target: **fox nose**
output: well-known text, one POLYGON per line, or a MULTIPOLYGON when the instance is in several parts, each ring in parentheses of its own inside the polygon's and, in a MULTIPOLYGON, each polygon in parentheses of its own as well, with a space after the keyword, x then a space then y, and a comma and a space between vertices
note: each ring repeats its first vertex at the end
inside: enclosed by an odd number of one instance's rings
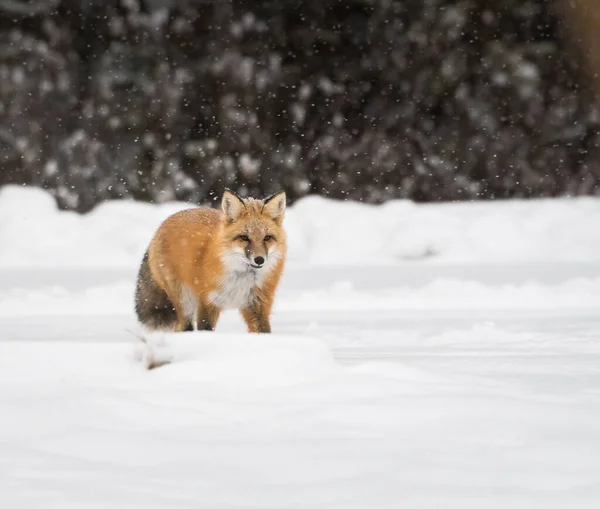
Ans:
POLYGON ((264 257, 260 256, 258 256, 254 258, 254 261, 256 265, 261 266, 263 265, 265 260, 264 257))

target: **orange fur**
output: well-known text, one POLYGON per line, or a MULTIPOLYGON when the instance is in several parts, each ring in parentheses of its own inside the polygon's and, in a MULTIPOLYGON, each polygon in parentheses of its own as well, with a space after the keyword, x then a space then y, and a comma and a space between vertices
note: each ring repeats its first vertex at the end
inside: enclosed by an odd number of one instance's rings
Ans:
POLYGON ((266 200, 242 199, 227 190, 223 197, 222 211, 206 208, 191 209, 179 212, 169 217, 161 224, 151 242, 148 251, 148 263, 152 278, 158 287, 166 293, 175 310, 177 316, 174 331, 188 330, 193 319, 189 313, 193 305, 198 329, 214 330, 221 310, 226 307, 239 307, 250 332, 270 332, 270 315, 276 289, 280 279, 285 261, 286 245, 285 233, 282 226, 285 196, 282 192, 266 200), (262 257, 265 261, 261 269, 251 266, 262 257))

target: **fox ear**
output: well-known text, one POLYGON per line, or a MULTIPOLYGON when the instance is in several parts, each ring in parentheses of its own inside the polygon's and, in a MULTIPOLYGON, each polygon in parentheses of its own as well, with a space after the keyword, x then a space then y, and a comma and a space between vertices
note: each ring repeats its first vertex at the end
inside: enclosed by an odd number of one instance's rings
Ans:
POLYGON ((234 192, 228 189, 225 189, 222 199, 221 206, 223 212, 226 218, 229 222, 233 222, 237 220, 245 209, 245 204, 242 198, 234 192))
POLYGON ((283 190, 268 197, 263 200, 263 213, 265 213, 273 219, 277 221, 281 220, 283 217, 286 205, 286 195, 283 190))

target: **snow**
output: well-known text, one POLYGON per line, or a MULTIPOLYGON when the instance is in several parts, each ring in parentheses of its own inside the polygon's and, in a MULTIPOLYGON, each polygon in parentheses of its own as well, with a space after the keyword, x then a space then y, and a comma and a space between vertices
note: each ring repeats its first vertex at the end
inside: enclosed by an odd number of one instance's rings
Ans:
POLYGON ((134 280, 140 258, 152 233, 165 216, 190 205, 173 203, 156 206, 131 202, 106 203, 85 216, 57 211, 52 199, 42 191, 7 186, 0 191, 0 508, 85 508, 346 508, 597 508, 600 499, 600 201, 590 198, 425 205, 399 201, 376 207, 307 197, 289 208, 285 223, 290 242, 290 258, 275 305, 272 335, 248 335, 237 312, 224 312, 217 331, 141 336, 132 311, 134 280))

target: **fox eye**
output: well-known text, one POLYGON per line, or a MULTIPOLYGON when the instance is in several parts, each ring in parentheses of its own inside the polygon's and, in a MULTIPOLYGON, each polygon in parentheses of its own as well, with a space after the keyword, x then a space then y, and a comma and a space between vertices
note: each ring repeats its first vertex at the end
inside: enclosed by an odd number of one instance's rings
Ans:
POLYGON ((239 235, 238 238, 243 241, 245 242, 249 242, 250 239, 249 238, 247 235, 239 235))
POLYGON ((264 237, 264 241, 266 242, 272 240, 273 237, 271 235, 267 235, 264 237))

